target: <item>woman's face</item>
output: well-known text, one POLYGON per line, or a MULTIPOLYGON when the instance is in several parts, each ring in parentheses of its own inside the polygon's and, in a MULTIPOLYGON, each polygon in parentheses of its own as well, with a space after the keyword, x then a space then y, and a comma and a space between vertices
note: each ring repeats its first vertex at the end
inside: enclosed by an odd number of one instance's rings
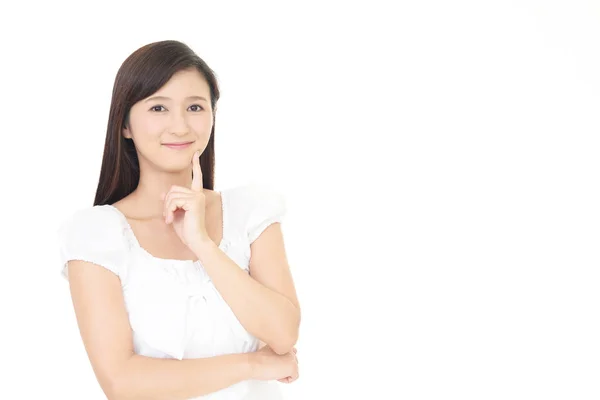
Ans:
POLYGON ((124 137, 133 139, 141 163, 146 162, 153 164, 159 169, 172 172, 188 168, 194 152, 198 150, 202 153, 206 147, 209 140, 213 122, 213 111, 211 107, 209 86, 201 74, 195 69, 178 72, 161 88, 157 92, 133 105, 130 111, 129 124, 123 131, 124 137), (167 146, 167 144, 181 143, 192 142, 185 147, 175 148, 167 146))

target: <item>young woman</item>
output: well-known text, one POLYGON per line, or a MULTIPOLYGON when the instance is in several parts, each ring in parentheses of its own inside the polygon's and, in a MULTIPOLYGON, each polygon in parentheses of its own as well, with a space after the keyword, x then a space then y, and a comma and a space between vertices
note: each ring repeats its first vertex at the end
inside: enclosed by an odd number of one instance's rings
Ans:
POLYGON ((59 227, 62 274, 68 281, 81 336, 98 382, 109 399, 281 399, 277 381, 289 384, 299 377, 295 346, 300 326, 300 308, 285 252, 281 224, 286 209, 283 195, 260 185, 243 185, 220 191, 214 191, 215 137, 215 110, 220 93, 214 73, 187 45, 176 41, 161 41, 141 47, 125 60, 118 72, 114 83, 104 153, 94 205, 73 212, 59 227))

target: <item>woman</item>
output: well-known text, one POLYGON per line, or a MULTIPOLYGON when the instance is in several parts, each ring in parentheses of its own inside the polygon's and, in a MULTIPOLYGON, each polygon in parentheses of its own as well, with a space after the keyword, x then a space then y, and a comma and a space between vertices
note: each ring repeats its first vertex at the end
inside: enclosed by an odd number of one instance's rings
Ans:
POLYGON ((300 325, 300 308, 285 253, 281 225, 285 210, 284 198, 276 192, 257 185, 245 185, 214 192, 214 123, 219 91, 214 73, 187 45, 176 41, 163 41, 145 45, 129 56, 118 71, 114 84, 100 178, 93 206, 75 211, 59 228, 62 275, 68 280, 80 333, 98 382, 109 399, 281 399, 278 382, 292 383, 298 376, 295 346, 300 325))

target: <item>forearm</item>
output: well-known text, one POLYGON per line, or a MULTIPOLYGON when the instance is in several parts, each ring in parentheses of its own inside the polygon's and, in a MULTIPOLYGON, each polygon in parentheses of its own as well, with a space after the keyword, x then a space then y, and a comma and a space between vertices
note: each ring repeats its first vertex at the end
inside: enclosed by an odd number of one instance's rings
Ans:
POLYGON ((216 287, 246 330, 267 344, 276 352, 282 354, 291 350, 297 339, 300 320, 300 312, 290 299, 258 282, 242 269, 211 241, 207 241, 197 245, 194 252, 201 262, 216 287))
POLYGON ((214 392, 244 380, 252 379, 252 367, 249 353, 244 354, 232 354, 207 358, 187 359, 182 360, 151 358, 143 356, 134 355, 124 363, 119 375, 114 378, 109 399, 114 400, 132 400, 136 399, 155 400, 171 399, 170 400, 187 399, 214 392))

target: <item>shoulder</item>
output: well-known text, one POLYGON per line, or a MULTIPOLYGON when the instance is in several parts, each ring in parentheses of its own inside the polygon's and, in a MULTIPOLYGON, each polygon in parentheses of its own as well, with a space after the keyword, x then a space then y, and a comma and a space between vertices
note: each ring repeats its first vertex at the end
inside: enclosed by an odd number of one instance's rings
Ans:
POLYGON ((226 211, 228 219, 233 221, 244 230, 249 242, 253 242, 270 224, 277 222, 282 222, 287 212, 287 206, 286 197, 280 189, 264 184, 247 184, 230 188, 222 191, 223 195, 224 209, 226 211))
POLYGON ((114 247, 123 245, 124 241, 124 227, 117 211, 111 205, 99 205, 75 210, 61 221, 58 228, 57 233, 61 241, 78 246, 105 245, 114 247))
POLYGON ((116 210, 110 205, 100 205, 76 210, 62 220, 58 228, 57 232, 64 278, 67 277, 66 263, 71 260, 83 260, 103 266, 120 276, 123 270, 122 263, 128 253, 128 244, 125 237, 124 227, 116 210))
POLYGON ((61 221, 59 228, 60 231, 72 230, 96 232, 101 231, 115 229, 119 227, 120 223, 117 212, 110 205, 101 205, 88 207, 75 210, 61 221))

